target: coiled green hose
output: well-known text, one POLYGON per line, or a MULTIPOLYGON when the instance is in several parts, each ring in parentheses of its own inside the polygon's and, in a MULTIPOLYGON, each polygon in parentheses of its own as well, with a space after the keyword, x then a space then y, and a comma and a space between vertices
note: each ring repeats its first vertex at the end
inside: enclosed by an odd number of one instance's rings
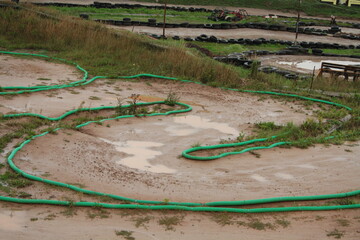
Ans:
MULTIPOLYGON (((203 203, 181 202, 171 202, 142 200, 88 190, 72 185, 60 182, 53 181, 29 174, 23 171, 14 164, 13 159, 19 150, 34 139, 47 135, 50 132, 45 132, 27 139, 11 152, 7 159, 9 166, 16 172, 28 179, 71 189, 83 193, 100 196, 105 196, 132 203, 122 204, 113 204, 90 202, 75 202, 40 199, 24 199, 0 196, 0 201, 4 201, 29 204, 42 204, 74 206, 98 206, 106 208, 148 209, 157 210, 170 209, 174 210, 195 211, 229 212, 248 213, 271 212, 302 211, 312 211, 360 208, 360 204, 332 206, 308 206, 246 209, 238 208, 235 206, 292 201, 317 200, 335 198, 351 197, 360 194, 360 190, 349 192, 336 194, 309 196, 283 197, 237 201, 224 201, 203 203), (218 207, 220 206, 234 206, 232 207, 218 207)), ((98 79, 104 79, 104 76, 98 76, 88 80, 88 72, 75 63, 62 59, 49 57, 45 55, 24 53, 19 53, 0 51, 0 53, 7 54, 43 57, 58 60, 75 65, 80 70, 84 72, 84 76, 82 80, 65 85, 22 87, 3 87, 4 90, 22 90, 13 92, 0 92, 0 95, 17 94, 65 88, 86 85, 98 79)), ((184 151, 183 156, 191 159, 200 160, 212 160, 232 154, 239 154, 248 151, 259 149, 270 148, 285 144, 289 142, 279 142, 266 147, 258 147, 248 148, 238 152, 223 153, 218 156, 206 157, 198 157, 192 156, 188 153, 204 149, 211 149, 227 147, 242 146, 257 142, 262 142, 276 137, 276 136, 268 138, 257 139, 240 143, 218 145, 212 146, 193 148, 184 151)), ((58 117, 54 118, 50 118, 39 114, 27 113, 3 115, 6 118, 30 116, 55 121, 60 120, 72 114, 83 111, 94 111, 106 109, 114 109, 117 107, 111 106, 94 108, 83 108, 69 111, 58 117)), ((223 89, 243 92, 268 94, 284 96, 319 102, 344 108, 351 111, 351 108, 337 103, 290 94, 262 91, 255 91, 224 88, 223 89)), ((176 103, 184 108, 183 109, 170 111, 163 113, 141 114, 136 116, 156 116, 187 112, 192 110, 191 106, 183 103, 176 103)), ((202 84, 202 83, 149 74, 139 74, 139 75, 120 77, 117 78, 132 78, 146 76, 202 84)), ((94 122, 102 122, 110 120, 134 117, 136 115, 127 115, 94 121, 90 121, 79 125, 74 128, 80 128, 94 122)), ((164 101, 149 103, 138 103, 139 106, 155 104, 164 104, 164 101)), ((57 128, 52 131, 62 130, 57 128)), ((129 107, 129 105, 122 107, 129 107)))

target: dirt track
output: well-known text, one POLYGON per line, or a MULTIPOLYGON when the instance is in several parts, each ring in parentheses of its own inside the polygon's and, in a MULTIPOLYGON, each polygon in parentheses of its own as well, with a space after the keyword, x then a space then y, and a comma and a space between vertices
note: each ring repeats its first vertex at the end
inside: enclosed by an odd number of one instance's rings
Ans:
MULTIPOLYGON (((226 39, 233 38, 246 38, 253 39, 260 38, 282 40, 290 41, 294 41, 295 37, 295 33, 286 32, 284 31, 274 31, 255 29, 249 29, 245 28, 237 29, 225 30, 203 29, 179 28, 170 28, 166 30, 166 36, 174 36, 176 35, 182 37, 194 37, 202 35, 200 34, 205 34, 209 36, 213 35, 217 37, 226 39)), ((306 41, 330 43, 339 43, 347 45, 354 44, 358 44, 358 41, 328 36, 318 36, 302 34, 299 34, 298 41, 306 41)), ((162 28, 158 28, 142 26, 126 26, 122 27, 114 26, 109 26, 110 28, 117 29, 125 29, 133 32, 140 33, 155 34, 162 35, 162 28)))
MULTIPOLYGON (((177 158, 181 151, 195 144, 216 144, 222 139, 235 138, 240 133, 249 134, 252 125, 257 122, 270 121, 281 124, 291 121, 297 124, 311 116, 312 112, 295 103, 283 102, 262 96, 223 91, 219 89, 191 84, 184 84, 168 81, 110 82, 101 80, 84 88, 67 89, 17 96, 10 98, 1 97, 1 113, 29 111, 55 117, 66 111, 78 107, 83 102, 84 107, 117 104, 117 97, 125 99, 134 93, 142 94, 144 100, 164 98, 174 88, 183 101, 194 106, 193 112, 178 116, 139 118, 120 121, 110 121, 101 126, 95 124, 87 126, 78 132, 69 130, 37 139, 25 147, 15 159, 16 164, 29 173, 41 176, 46 174, 48 179, 84 184, 87 188, 141 199, 202 202, 221 200, 235 200, 282 196, 324 194, 350 191, 358 188, 357 180, 359 169, 358 158, 360 151, 359 143, 350 143, 340 146, 317 146, 306 150, 292 149, 275 149, 259 151, 260 159, 249 153, 209 162, 199 162, 177 158), (130 147, 135 143, 149 146, 141 149, 130 147), (96 96, 98 100, 90 100, 90 96, 96 96)), ((147 225, 148 229, 135 227, 133 220, 134 212, 125 218, 120 217, 123 211, 111 211, 111 219, 90 221, 86 216, 87 209, 79 210, 79 215, 68 219, 61 212, 64 208, 36 206, 30 208, 0 202, 0 228, 1 235, 8 239, 36 239, 40 236, 55 239, 119 239, 113 232, 122 229, 135 231, 136 239, 174 239, 179 238, 194 239, 238 239, 239 233, 247 239, 288 239, 325 238, 327 233, 335 228, 339 228, 347 233, 343 239, 359 239, 359 233, 356 229, 359 210, 311 213, 235 215, 239 221, 250 221, 249 218, 258 218, 265 222, 276 222, 275 218, 284 218, 291 222, 291 226, 287 228, 278 227, 274 230, 261 231, 235 224, 223 228, 211 220, 213 215, 189 213, 175 231, 166 231, 154 219, 147 225), (339 226, 338 219, 345 219, 351 223, 346 227, 339 226), (46 221, 46 215, 55 214, 54 221, 46 221), (35 222, 30 218, 39 218, 35 222)), ((49 81, 57 82, 65 76, 75 77, 74 70, 66 66, 44 63, 32 68, 8 68, 0 77, 0 86, 9 81, 4 75, 29 77, 23 80, 28 86, 38 82, 36 72, 45 73, 50 69, 57 69, 49 81)), ((39 185, 39 189, 30 189, 33 197, 61 199, 71 192, 53 191, 39 185)), ((20 59, 6 56, 6 64, 15 65, 20 59)), ((152 218, 161 218, 165 213, 151 213, 152 218)), ((32 60, 21 59, 22 64, 34 64, 32 60)), ((85 196, 72 196, 80 199, 85 196)), ((78 73, 75 80, 81 78, 78 73)))

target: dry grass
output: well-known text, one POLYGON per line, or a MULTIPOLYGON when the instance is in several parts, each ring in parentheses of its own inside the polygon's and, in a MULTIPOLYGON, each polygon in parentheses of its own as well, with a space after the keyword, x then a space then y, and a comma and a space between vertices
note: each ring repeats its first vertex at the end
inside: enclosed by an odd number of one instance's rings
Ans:
POLYGON ((117 76, 144 73, 149 73, 176 77, 206 82, 221 82, 229 86, 239 86, 240 82, 239 76, 233 68, 217 62, 192 54, 183 46, 172 47, 161 45, 161 41, 152 40, 145 37, 136 35, 126 31, 122 32, 116 32, 96 23, 64 15, 49 9, 25 6, 34 11, 40 11, 56 17, 56 19, 41 16, 34 12, 27 10, 18 10, 10 8, 0 9, 0 46, 9 49, 17 49, 21 48, 50 51, 51 55, 64 58, 76 62, 86 69, 93 75, 117 76))

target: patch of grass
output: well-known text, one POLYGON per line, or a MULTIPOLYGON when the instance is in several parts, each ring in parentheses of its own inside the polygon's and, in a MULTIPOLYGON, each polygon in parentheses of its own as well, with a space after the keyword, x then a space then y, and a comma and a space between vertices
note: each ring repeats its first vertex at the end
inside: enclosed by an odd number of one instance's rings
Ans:
POLYGON ((230 225, 234 224, 234 217, 231 215, 227 213, 214 213, 211 217, 211 219, 217 223, 222 226, 230 225))
POLYGON ((77 215, 77 211, 76 211, 75 207, 70 205, 70 206, 67 207, 64 211, 60 212, 62 214, 67 217, 72 217, 76 215, 77 215))
POLYGON ((91 209, 93 210, 88 210, 87 213, 88 218, 93 219, 98 218, 102 219, 107 218, 109 218, 110 214, 111 213, 107 211, 102 208, 98 207, 94 207, 94 208, 91 209))
POLYGON ((49 220, 47 221, 53 220, 57 217, 56 216, 55 214, 50 214, 43 219, 45 220, 49 220))
POLYGON ((128 240, 134 240, 136 239, 132 236, 133 232, 134 231, 127 231, 123 230, 119 231, 116 230, 115 232, 116 236, 121 236, 125 239, 128 240))
POLYGON ((92 100, 101 100, 101 98, 96 96, 90 96, 89 99, 92 100))
POLYGON ((350 225, 350 221, 346 219, 337 219, 336 221, 340 226, 345 227, 350 225))
POLYGON ((270 223, 264 223, 259 220, 259 219, 255 219, 250 222, 246 224, 248 225, 247 226, 254 229, 258 230, 275 229, 274 225, 270 223))
POLYGON ((165 100, 165 104, 171 106, 175 106, 176 103, 179 102, 180 98, 177 94, 171 91, 168 94, 166 99, 165 100))
POLYGON ((37 78, 37 80, 46 81, 52 80, 48 78, 37 78))
POLYGON ((8 143, 9 143, 14 139, 18 139, 23 137, 28 138, 29 138, 35 135, 35 129, 39 128, 41 126, 48 124, 48 121, 41 119, 33 118, 29 118, 25 121, 23 121, 15 119, 4 119, 6 126, 10 128, 13 132, 5 134, 0 137, 0 152, 3 152, 3 150, 8 143))
POLYGON ((174 216, 168 217, 170 216, 163 216, 165 217, 161 217, 158 221, 159 225, 160 225, 164 226, 166 231, 170 230, 175 231, 175 226, 180 225, 184 217, 182 216, 174 216))
POLYGON ((321 216, 319 216, 319 215, 315 217, 316 222, 317 221, 323 220, 327 217, 321 216))
POLYGON ((33 183, 27 179, 23 178, 21 175, 14 172, 6 171, 5 173, 0 175, 0 183, 5 183, 7 186, 15 188, 23 188, 32 185, 33 183))
POLYGON ((333 237, 337 239, 339 239, 343 237, 345 233, 345 231, 339 231, 338 229, 334 229, 333 231, 327 233, 328 238, 329 237, 333 237))
POLYGON ((277 224, 283 227, 284 228, 286 228, 291 225, 290 221, 283 219, 277 219, 276 221, 276 225, 277 224))
POLYGON ((254 151, 249 151, 249 153, 253 155, 257 158, 260 158, 261 156, 262 155, 254 151))
POLYGON ((38 218, 31 218, 30 221, 38 221, 38 218))
POLYGON ((338 199, 332 200, 327 202, 327 204, 334 205, 352 205, 358 203, 354 200, 349 198, 340 198, 338 199))
POLYGON ((141 227, 145 227, 143 228, 147 229, 146 223, 147 225, 153 218, 154 217, 146 216, 139 216, 141 217, 132 218, 132 222, 133 221, 135 222, 135 226, 138 228, 141 227))
POLYGON ((200 146, 202 145, 198 142, 193 144, 192 143, 191 148, 201 147, 200 146))

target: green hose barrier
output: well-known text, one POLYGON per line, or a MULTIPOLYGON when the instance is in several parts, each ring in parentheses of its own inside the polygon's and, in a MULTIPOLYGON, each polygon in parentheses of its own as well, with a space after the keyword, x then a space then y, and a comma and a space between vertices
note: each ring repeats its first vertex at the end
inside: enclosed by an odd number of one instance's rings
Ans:
POLYGON ((26 204, 36 204, 59 205, 66 206, 89 207, 100 207, 112 209, 135 209, 158 210, 179 210, 186 211, 209 212, 222 212, 245 213, 255 213, 278 212, 303 211, 324 211, 346 209, 360 208, 360 204, 349 205, 329 206, 304 206, 290 207, 268 208, 261 208, 247 209, 237 208, 217 207, 213 207, 199 206, 199 207, 168 205, 150 205, 128 204, 114 204, 91 202, 74 202, 53 200, 41 199, 23 199, 8 197, 4 197, 0 196, 0 201, 12 202, 26 204))
MULTIPOLYGON (((282 197, 250 200, 234 201, 224 201, 203 203, 181 202, 171 202, 142 200, 88 190, 72 185, 43 178, 26 173, 16 166, 13 159, 17 153, 26 145, 36 138, 44 136, 51 133, 48 131, 43 133, 36 135, 27 140, 23 141, 20 145, 11 152, 7 159, 9 166, 16 172, 28 179, 67 188, 75 191, 93 195, 112 197, 110 198, 133 203, 131 204, 113 204, 90 202, 75 202, 40 199, 24 199, 0 196, 0 201, 31 204, 43 204, 73 206, 85 206, 83 207, 97 206, 109 208, 146 209, 157 210, 172 209, 170 210, 229 212, 246 213, 269 212, 304 211, 334 210, 343 209, 360 208, 360 204, 331 206, 302 206, 294 207, 262 208, 246 209, 230 207, 218 207, 221 206, 235 206, 293 201, 303 201, 350 197, 360 194, 360 190, 349 192, 336 194, 308 196, 282 197)), ((98 79, 103 79, 108 77, 100 76, 95 77, 88 80, 88 73, 75 63, 62 59, 49 57, 45 55, 22 53, 17 53, 0 51, 0 53, 6 54, 23 55, 49 58, 61 61, 75 65, 78 69, 84 72, 84 76, 82 80, 65 85, 25 87, 6 87, 2 89, 9 90, 24 89, 16 92, 0 92, 0 95, 13 94, 42 91, 86 85, 98 79)), ((264 146, 248 148, 238 152, 230 152, 210 157, 206 159, 190 155, 189 153, 200 150, 221 148, 239 146, 243 146, 258 142, 263 142, 277 137, 275 136, 268 138, 256 139, 239 143, 192 148, 184 151, 183 156, 196 160, 210 160, 234 154, 238 154, 253 150, 272 148, 280 145, 289 144, 289 142, 279 142, 268 146, 264 146)), ((5 118, 24 117, 29 116, 36 117, 53 121, 58 121, 72 114, 85 111, 94 111, 118 108, 113 106, 104 106, 106 107, 88 108, 82 108, 69 111, 58 117, 52 118, 37 114, 27 113, 2 115, 5 118)), ((255 91, 224 88, 222 89, 252 93, 269 94, 290 97, 319 102, 335 106, 344 108, 350 111, 353 109, 343 105, 327 101, 305 97, 297 95, 263 91, 255 91)), ((170 111, 163 113, 140 114, 136 116, 163 116, 172 114, 188 112, 192 110, 191 106, 183 103, 175 103, 178 105, 184 107, 184 109, 170 111)), ((139 75, 116 77, 126 79, 145 76, 188 82, 205 85, 199 82, 195 82, 186 80, 149 74, 137 74, 139 75)), ((136 115, 125 115, 94 121, 90 121, 79 125, 74 128, 80 128, 95 122, 102 122, 116 119, 120 119, 134 117, 136 115)), ((137 106, 146 106, 154 104, 164 104, 165 100, 151 103, 138 103, 137 106)), ((63 128, 56 128, 51 132, 61 130, 63 128)), ((131 106, 127 105, 124 108, 131 106)))
POLYGON ((275 138, 278 136, 273 136, 269 138, 267 138, 255 139, 247 141, 236 143, 223 144, 207 146, 203 146, 191 148, 186 150, 182 152, 182 156, 189 159, 196 160, 212 160, 221 158, 226 156, 245 153, 245 152, 264 149, 268 149, 276 147, 281 145, 290 144, 290 142, 279 142, 266 146, 250 147, 237 152, 230 152, 220 153, 222 154, 206 157, 194 156, 189 154, 189 153, 202 150, 207 150, 223 148, 235 147, 242 146, 255 143, 258 142, 262 142, 270 140, 275 138))

